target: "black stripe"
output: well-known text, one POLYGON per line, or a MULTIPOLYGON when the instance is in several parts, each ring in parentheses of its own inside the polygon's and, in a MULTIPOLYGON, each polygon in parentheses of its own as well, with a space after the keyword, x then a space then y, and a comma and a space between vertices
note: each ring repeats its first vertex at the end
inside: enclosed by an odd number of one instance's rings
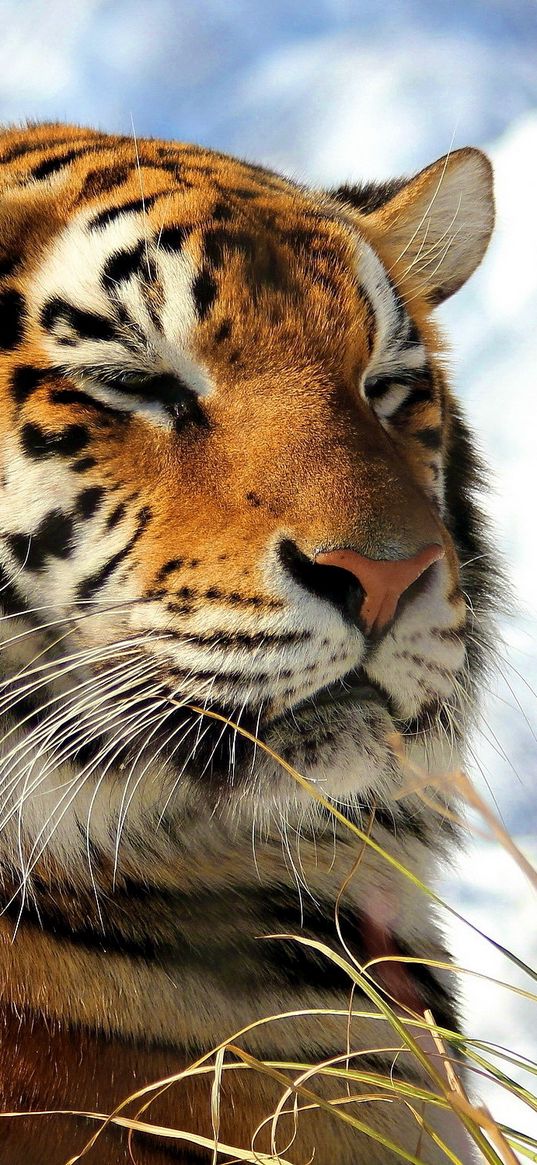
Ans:
POLYGON ((130 165, 124 165, 120 164, 92 170, 87 175, 79 195, 80 199, 89 199, 98 197, 120 186, 126 182, 134 167, 134 163, 130 165))
MULTIPOLYGON (((33 153, 42 152, 47 154, 51 151, 63 146, 70 146, 71 150, 65 152, 65 157, 72 152, 73 157, 82 156, 88 159, 103 153, 111 152, 116 148, 117 144, 125 142, 125 137, 117 138, 112 143, 106 134, 96 134, 90 138, 73 140, 72 136, 67 138, 61 137, 54 140, 36 141, 21 143, 0 157, 0 164, 7 164, 33 153)), ((32 170, 28 170, 25 175, 25 180, 34 176, 32 170)), ((47 166, 49 158, 44 158, 42 164, 47 166)), ((56 158, 50 159, 54 166, 56 158)), ((37 170, 41 164, 37 164, 37 170)))
POLYGON ((78 517, 86 520, 94 516, 95 512, 101 505, 106 493, 103 487, 99 486, 85 488, 78 496, 75 503, 75 511, 78 517))
POLYGON ((0 164, 7 164, 33 152, 44 151, 65 145, 72 144, 72 136, 70 137, 60 137, 56 139, 46 139, 44 140, 34 139, 30 141, 25 140, 13 146, 0 155, 0 164))
POLYGON ((160 582, 171 573, 183 568, 185 559, 181 558, 175 558, 167 561, 159 570, 155 581, 160 582))
MULTIPOLYGON (((167 670, 170 675, 179 680, 190 678, 194 681, 203 681, 217 679, 222 682, 234 683, 241 684, 245 678, 245 674, 243 670, 226 671, 219 671, 215 678, 215 671, 202 669, 181 668, 173 666, 169 666, 167 670)), ((256 672, 248 672, 247 677, 249 681, 266 682, 269 678, 269 673, 258 671, 256 672)))
POLYGON ((381 376, 373 376, 365 382, 364 388, 365 394, 368 400, 377 400, 384 395, 397 383, 401 382, 396 373, 391 374, 385 374, 381 376))
MULTIPOLYGON (((281 932, 314 938, 349 959, 339 944, 333 919, 334 903, 323 902, 317 906, 304 898, 302 925, 299 904, 289 888, 282 885, 240 885, 227 890, 202 890, 189 893, 170 891, 127 880, 111 897, 109 927, 103 932, 94 903, 81 903, 77 893, 63 910, 47 886, 40 886, 37 877, 33 886, 33 899, 26 898, 22 915, 23 924, 48 930, 57 939, 92 949, 117 952, 127 957, 155 960, 172 953, 178 969, 183 965, 208 967, 234 994, 243 992, 255 983, 274 988, 275 984, 302 992, 308 987, 348 997, 353 980, 328 957, 289 938, 258 938, 264 931, 281 932), (228 941, 215 937, 214 942, 193 943, 197 917, 237 918, 236 935, 228 941)), ((450 1031, 459 1031, 455 1007, 446 989, 426 965, 408 964, 408 974, 439 1025, 450 1031)), ((361 934, 364 919, 350 906, 340 909, 340 920, 345 941, 360 965, 372 955, 364 949, 361 934)), ((15 900, 4 909, 8 917, 19 919, 20 903, 15 900)), ((412 954, 405 944, 394 937, 394 944, 403 958, 412 954)), ((98 871, 99 853, 95 854, 94 868, 98 871)))
POLYGON ((21 254, 12 255, 4 254, 0 259, 0 279, 9 277, 14 273, 21 259, 21 254))
POLYGON ((19 614, 24 614, 25 606, 25 602, 19 595, 16 589, 14 582, 9 575, 5 567, 0 562, 0 606, 4 613, 12 615, 19 614))
POLYGON ((70 388, 53 389, 50 394, 50 398, 53 403, 63 405, 77 404, 118 420, 124 423, 131 419, 131 413, 127 410, 121 410, 106 403, 88 393, 81 390, 70 388))
MULTIPOLYGON (((326 956, 289 939, 268 939, 267 943, 273 980, 281 980, 293 988, 313 987, 324 991, 349 992, 352 982, 349 976, 326 956)), ((341 948, 335 926, 333 901, 317 904, 303 900, 301 919, 297 920, 298 907, 289 899, 289 891, 283 888, 278 896, 271 887, 266 890, 265 913, 269 918, 273 933, 278 928, 316 939, 348 959, 348 955, 341 948)), ((437 1023, 448 1030, 459 1031, 455 1005, 449 993, 430 968, 422 963, 404 965, 425 1006, 430 1008, 437 1023)), ((339 909, 339 922, 346 945, 360 965, 372 957, 372 952, 365 948, 362 936, 367 926, 363 916, 355 907, 348 905, 339 909)), ((419 957, 420 952, 411 949, 396 935, 392 935, 394 948, 403 957, 419 957)))
POLYGON ((86 151, 85 147, 81 148, 73 149, 64 153, 51 158, 45 159, 34 168, 30 170, 28 177, 38 180, 46 178, 68 165, 78 157, 82 156, 86 151))
POLYGON ((432 401, 434 396, 432 387, 429 382, 423 382, 413 387, 405 400, 397 411, 403 408, 408 410, 418 404, 432 401))
POLYGON ((71 923, 60 907, 39 897, 37 905, 27 897, 21 910, 21 903, 16 898, 3 907, 2 914, 14 921, 20 918, 21 923, 32 929, 39 928, 40 933, 47 932, 61 942, 66 942, 88 949, 114 953, 149 961, 164 953, 166 948, 153 941, 149 936, 129 937, 122 932, 104 931, 98 925, 92 926, 89 922, 85 925, 78 925, 71 923))
MULTIPOLYGON (((263 632, 249 634, 245 632, 216 632, 212 634, 198 635, 188 632, 181 632, 167 628, 166 634, 175 640, 187 642, 199 646, 212 646, 225 648, 234 647, 243 647, 250 648, 262 646, 268 649, 274 645, 288 645, 306 642, 310 637, 310 633, 305 631, 269 635, 263 632)), ((185 587, 176 592, 178 596, 186 599, 196 597, 196 593, 185 587)))
POLYGON ((110 281, 114 284, 120 283, 129 279, 140 272, 144 256, 144 242, 140 241, 134 247, 114 252, 107 260, 101 278, 103 285, 110 281))
POLYGON ((26 306, 24 298, 18 289, 10 288, 0 293, 0 348, 4 350, 13 350, 23 338, 24 326, 26 318, 26 306))
POLYGON ((149 199, 136 199, 120 205, 109 207, 95 215, 88 224, 91 230, 95 230, 114 221, 123 214, 128 213, 138 213, 148 208, 151 204, 149 199))
POLYGON ((192 290, 197 313, 200 320, 204 319, 213 305, 217 294, 217 286, 213 277, 208 268, 204 266, 197 275, 193 283, 192 290))
POLYGON ((53 375, 51 369, 43 369, 28 365, 21 365, 14 370, 11 382, 11 389, 15 400, 18 405, 22 405, 30 397, 32 393, 38 389, 46 378, 53 375))
POLYGON ((81 474, 86 472, 90 469, 94 468, 97 463, 96 459, 91 456, 86 456, 76 462, 70 467, 72 471, 81 474))
POLYGON ((223 201, 216 202, 211 215, 212 221, 229 221, 233 215, 232 209, 223 201))
POLYGON ((408 328, 406 338, 401 346, 402 350, 408 351, 408 350, 421 345, 421 336, 416 323, 411 317, 408 317, 408 328))
MULTIPOLYGON (((244 249, 237 234, 233 234, 223 227, 209 229, 204 233, 203 242, 205 257, 213 269, 219 268, 223 263, 225 258, 230 252, 244 249)), ((255 250, 253 239, 250 236, 248 250, 251 260, 255 250)))
POLYGON ((111 530, 123 519, 126 513, 127 509, 125 502, 120 502, 107 518, 106 523, 107 529, 111 530))
POLYGON ((52 331, 59 322, 65 322, 82 339, 88 340, 109 341, 117 338, 117 334, 111 321, 102 315, 81 309, 59 297, 54 297, 43 306, 40 317, 43 328, 48 331, 52 331))
POLYGON ((398 193, 406 184, 407 179, 395 179, 384 182, 371 182, 354 185, 344 185, 329 192, 330 196, 336 200, 345 202, 359 210, 363 215, 372 214, 398 193))
MULTIPOLYGON (((266 973, 270 974, 271 980, 293 990, 303 991, 308 988, 324 992, 349 994, 353 981, 346 972, 322 953, 302 945, 292 939, 268 939, 263 944, 263 950, 259 958, 259 969, 265 979, 266 973)), ((312 936, 318 939, 318 935, 312 936)))
POLYGON ((87 428, 79 424, 70 425, 59 432, 48 432, 39 425, 34 423, 27 423, 22 428, 20 440, 23 451, 30 457, 36 460, 53 456, 70 457, 74 456, 88 445, 90 438, 87 428))
POLYGON ((428 450, 437 451, 442 447, 443 436, 441 428, 437 426, 433 427, 431 426, 419 430, 413 434, 428 450))
POLYGON ((47 514, 33 534, 21 533, 9 535, 6 539, 7 544, 21 566, 30 571, 37 572, 42 570, 48 557, 63 559, 68 558, 72 552, 73 519, 59 510, 53 510, 47 514))
MULTIPOLYGON (((258 189, 253 190, 246 188, 234 187, 226 188, 227 196, 235 197, 246 200, 254 200, 260 197, 263 191, 258 189)), ((212 173, 212 170, 208 172, 212 173)))
POLYGON ((362 284, 357 285, 357 293, 361 304, 365 309, 366 320, 365 325, 367 332, 368 353, 371 355, 373 349, 377 326, 376 315, 369 295, 362 284))
POLYGON ((223 342, 230 337, 232 329, 231 321, 226 318, 219 326, 215 334, 214 338, 217 343, 223 342))
POLYGON ((154 193, 143 198, 139 198, 122 204, 109 207, 97 213, 88 224, 90 230, 95 230, 114 221, 122 215, 128 213, 140 213, 149 210, 155 203, 160 198, 173 192, 169 187, 166 190, 154 193))
POLYGON ((155 236, 155 240, 159 250, 169 251, 171 252, 180 251, 191 233, 196 228, 191 225, 184 224, 180 225, 170 225, 166 227, 155 236))
POLYGON ((146 507, 139 511, 136 529, 126 545, 109 559, 97 572, 83 580, 78 587, 78 598, 86 600, 92 597, 96 591, 104 585, 120 564, 129 554, 145 530, 151 518, 150 508, 146 507))

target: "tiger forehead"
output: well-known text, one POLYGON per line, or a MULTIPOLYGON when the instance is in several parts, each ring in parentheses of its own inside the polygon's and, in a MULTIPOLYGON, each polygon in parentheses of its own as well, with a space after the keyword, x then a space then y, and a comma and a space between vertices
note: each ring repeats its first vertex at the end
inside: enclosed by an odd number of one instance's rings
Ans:
MULTIPOLYGON (((326 195, 314 193, 261 167, 196 147, 140 140, 136 159, 131 142, 106 140, 83 147, 76 145, 46 162, 55 191, 53 163, 58 163, 58 197, 64 180, 69 183, 71 199, 64 227, 76 229, 71 238, 74 252, 78 252, 77 228, 83 230, 88 242, 86 266, 81 270, 81 287, 91 277, 113 298, 133 275, 146 290, 148 308, 165 300, 176 277, 173 259, 189 260, 191 276, 189 286, 197 311, 192 323, 204 334, 199 342, 206 348, 211 337, 228 339, 229 319, 233 320, 234 339, 244 345, 254 317, 258 333, 278 325, 286 334, 294 333, 295 341, 333 350, 348 330, 367 333, 366 356, 373 320, 369 302, 357 279, 358 230, 326 195)), ((60 285, 70 261, 67 249, 61 248, 61 265, 55 267, 60 285)), ((30 172, 35 178, 46 163, 38 163, 30 172)), ((13 161, 28 166, 28 153, 13 161)))
POLYGON ((124 209, 144 210, 148 222, 162 229, 161 242, 172 244, 173 237, 163 233, 177 224, 182 241, 196 230, 204 232, 207 257, 217 265, 227 245, 239 251, 245 259, 258 264, 261 272, 269 270, 276 245, 303 256, 313 249, 318 257, 322 254, 335 265, 347 264, 357 234, 345 220, 345 215, 326 195, 318 194, 262 167, 195 146, 140 141, 136 159, 132 155, 132 141, 126 147, 119 138, 118 145, 95 158, 82 155, 78 169, 84 169, 76 199, 77 206, 97 201, 103 205, 113 199, 111 211, 97 212, 93 225, 98 228, 124 209))
POLYGON ((98 229, 126 211, 141 210, 164 228, 174 225, 176 212, 180 212, 185 229, 197 227, 213 230, 212 244, 217 249, 226 229, 240 233, 246 249, 248 233, 256 235, 263 229, 271 231, 294 247, 308 247, 321 241, 337 255, 344 243, 344 212, 329 199, 259 165, 195 145, 146 139, 139 140, 61 125, 41 125, 24 132, 8 131, 0 135, 0 182, 8 187, 46 182, 51 201, 60 204, 68 222, 77 209, 95 207, 94 228, 98 229))
MULTIPOLYGON (((89 222, 89 229, 101 228, 124 210, 142 210, 147 227, 156 239, 157 249, 167 251, 187 249, 199 264, 205 263, 223 279, 230 272, 235 275, 240 270, 250 291, 254 294, 261 288, 299 296, 313 277, 318 288, 341 291, 344 278, 351 285, 357 236, 337 210, 330 210, 326 196, 316 197, 290 181, 255 166, 207 151, 179 145, 175 147, 154 147, 157 157, 141 155, 130 183, 138 184, 138 199, 130 200, 128 185, 114 191, 120 201, 110 210, 99 211, 89 222)), ((98 184, 95 171, 85 181, 81 192, 94 191, 98 184)), ((101 180, 109 169, 103 164, 101 180)), ((119 176, 126 177, 121 167, 119 176)))

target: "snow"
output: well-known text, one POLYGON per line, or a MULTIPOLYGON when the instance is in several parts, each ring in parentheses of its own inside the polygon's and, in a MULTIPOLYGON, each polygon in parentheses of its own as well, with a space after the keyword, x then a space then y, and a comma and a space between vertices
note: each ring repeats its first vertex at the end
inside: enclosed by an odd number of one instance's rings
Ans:
MULTIPOLYGON (((325 184, 411 172, 452 148, 471 143, 489 149, 496 171, 498 226, 488 257, 470 284, 441 310, 452 343, 454 380, 492 470, 493 488, 486 503, 518 598, 515 613, 502 617, 499 675, 491 684, 475 749, 477 779, 489 783, 502 819, 535 856, 537 752, 537 632, 535 507, 537 503, 537 453, 535 449, 535 374, 537 354, 537 6, 529 0, 315 0, 207 0, 201 6, 178 0, 78 0, 1 0, 0 119, 57 118, 96 124, 105 128, 146 133, 196 140, 280 167, 301 178, 325 184)), ((537 967, 535 896, 508 856, 495 843, 475 842, 460 860, 458 872, 445 882, 445 896, 482 927, 537 967)), ((468 978, 465 994, 468 1029, 537 1056, 535 1004, 468 978)), ((503 959, 458 924, 452 927, 452 943, 458 960, 522 983, 503 959)), ((504 1096, 494 1103, 494 1112, 515 1121, 511 1102, 504 1096)))

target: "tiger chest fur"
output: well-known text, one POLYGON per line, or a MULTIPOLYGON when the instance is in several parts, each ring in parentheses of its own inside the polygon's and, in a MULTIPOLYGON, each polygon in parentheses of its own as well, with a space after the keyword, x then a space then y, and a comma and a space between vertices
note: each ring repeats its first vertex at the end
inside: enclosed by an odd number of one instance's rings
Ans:
MULTIPOLYGON (((131 1149, 140 1164, 214 1161, 214 1061, 201 1058, 228 1039, 263 1064, 314 1064, 353 1053, 363 1071, 420 1080, 370 1002, 342 969, 306 938, 358 961, 416 955, 423 965, 381 964, 372 979, 408 1015, 430 1010, 440 1027, 457 1030, 451 975, 426 965, 449 958, 427 902, 397 863, 425 881, 456 841, 451 821, 403 786, 409 770, 434 780, 461 763, 484 648, 492 587, 476 500, 479 469, 464 422, 447 384, 433 308, 464 284, 484 255, 493 223, 490 165, 477 149, 459 150, 405 181, 320 192, 207 149, 48 124, 0 135, 1 632, 3 649, 0 808, 2 1042, 0 1052, 2 1112, 55 1111, 58 1115, 1 1117, 1 1165, 61 1165, 82 1151, 105 1113, 153 1080, 169 1078, 200 1058, 200 1069, 121 1112, 185 1132, 182 1141, 136 1133, 131 1149), (360 842, 330 810, 333 806, 371 840, 360 842)), ((444 1156, 401 1102, 347 1105, 373 1129, 373 1139, 311 1104, 303 1093, 297 1127, 292 1111, 280 1118, 277 1134, 283 1160, 331 1165, 389 1165, 391 1141, 433 1165, 444 1156)), ((218 1161, 251 1149, 271 1153, 271 1123, 283 1082, 236 1059, 222 1077, 218 1161)), ((128 1129, 117 1122, 104 1130, 84 1159, 110 1165, 129 1161, 128 1129)), ((470 1149, 435 1110, 426 1116, 468 1162, 470 1149)), ((314 1086, 326 1100, 338 1100, 338 1083, 319 1073, 314 1086)))

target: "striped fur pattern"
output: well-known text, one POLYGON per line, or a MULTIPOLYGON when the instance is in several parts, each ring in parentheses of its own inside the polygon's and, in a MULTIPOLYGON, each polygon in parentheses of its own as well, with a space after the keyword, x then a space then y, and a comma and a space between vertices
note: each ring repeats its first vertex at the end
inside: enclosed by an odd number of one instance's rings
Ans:
MULTIPOLYGON (((400 795, 410 764, 434 778, 461 763, 482 663, 494 585, 475 496, 481 474, 464 422, 449 389, 433 308, 467 279, 485 252, 493 221, 490 167, 478 150, 460 150, 406 182, 322 192, 201 147, 118 137, 65 125, 37 125, 0 134, 1 637, 3 646, 0 811, 2 1038, 0 1080, 3 1110, 75 1108, 106 1111, 136 1087, 176 1070, 255 1019, 283 1011, 333 1008, 339 1015, 307 1015, 254 1028, 242 1044, 264 1059, 314 1062, 352 1049, 364 1067, 414 1078, 415 1065, 389 1051, 394 1035, 368 1018, 348 1020, 349 980, 321 956, 275 934, 314 936, 340 951, 334 907, 341 890, 340 933, 360 962, 387 953, 449 957, 422 895, 377 853, 363 851, 278 763, 208 711, 229 718, 264 741, 397 859, 425 880, 457 841, 452 824, 414 794, 400 795), (406 592, 388 629, 372 638, 360 622, 361 587, 346 571, 314 564, 316 554, 347 546, 375 560, 407 558, 434 542, 445 554, 406 592), (398 733, 405 763, 393 750, 398 733)), ((82 1119, 34 1117, 3 1124, 2 1165, 60 1165, 83 1146, 93 1127, 82 1119)), ((321 1113, 304 1113, 287 1158, 327 1165, 388 1165, 396 1156, 321 1113)), ((279 1100, 274 1082, 236 1072, 225 1086, 221 1139, 244 1148, 279 1100)), ((453 976, 418 967, 378 974, 378 983, 414 1011, 430 1007, 440 1024, 456 1027, 453 976)), ((210 1082, 200 1077, 168 1091, 149 1112, 157 1119, 211 1137, 210 1082)), ((412 1153, 421 1138, 403 1106, 375 1104, 366 1119, 412 1153)), ((136 1137, 137 1162, 210 1162, 211 1153, 136 1137)), ((110 1129, 88 1160, 117 1165, 129 1159, 124 1134, 110 1129)), ((419 1150, 430 1165, 445 1158, 427 1136, 419 1150)), ((449 1128, 450 1143, 469 1162, 468 1149, 449 1128)), ((292 1136, 284 1120, 281 1151, 292 1136)), ((271 1147, 266 1127, 256 1145, 271 1147)), ((357 991, 355 1010, 368 1009, 357 991)))

